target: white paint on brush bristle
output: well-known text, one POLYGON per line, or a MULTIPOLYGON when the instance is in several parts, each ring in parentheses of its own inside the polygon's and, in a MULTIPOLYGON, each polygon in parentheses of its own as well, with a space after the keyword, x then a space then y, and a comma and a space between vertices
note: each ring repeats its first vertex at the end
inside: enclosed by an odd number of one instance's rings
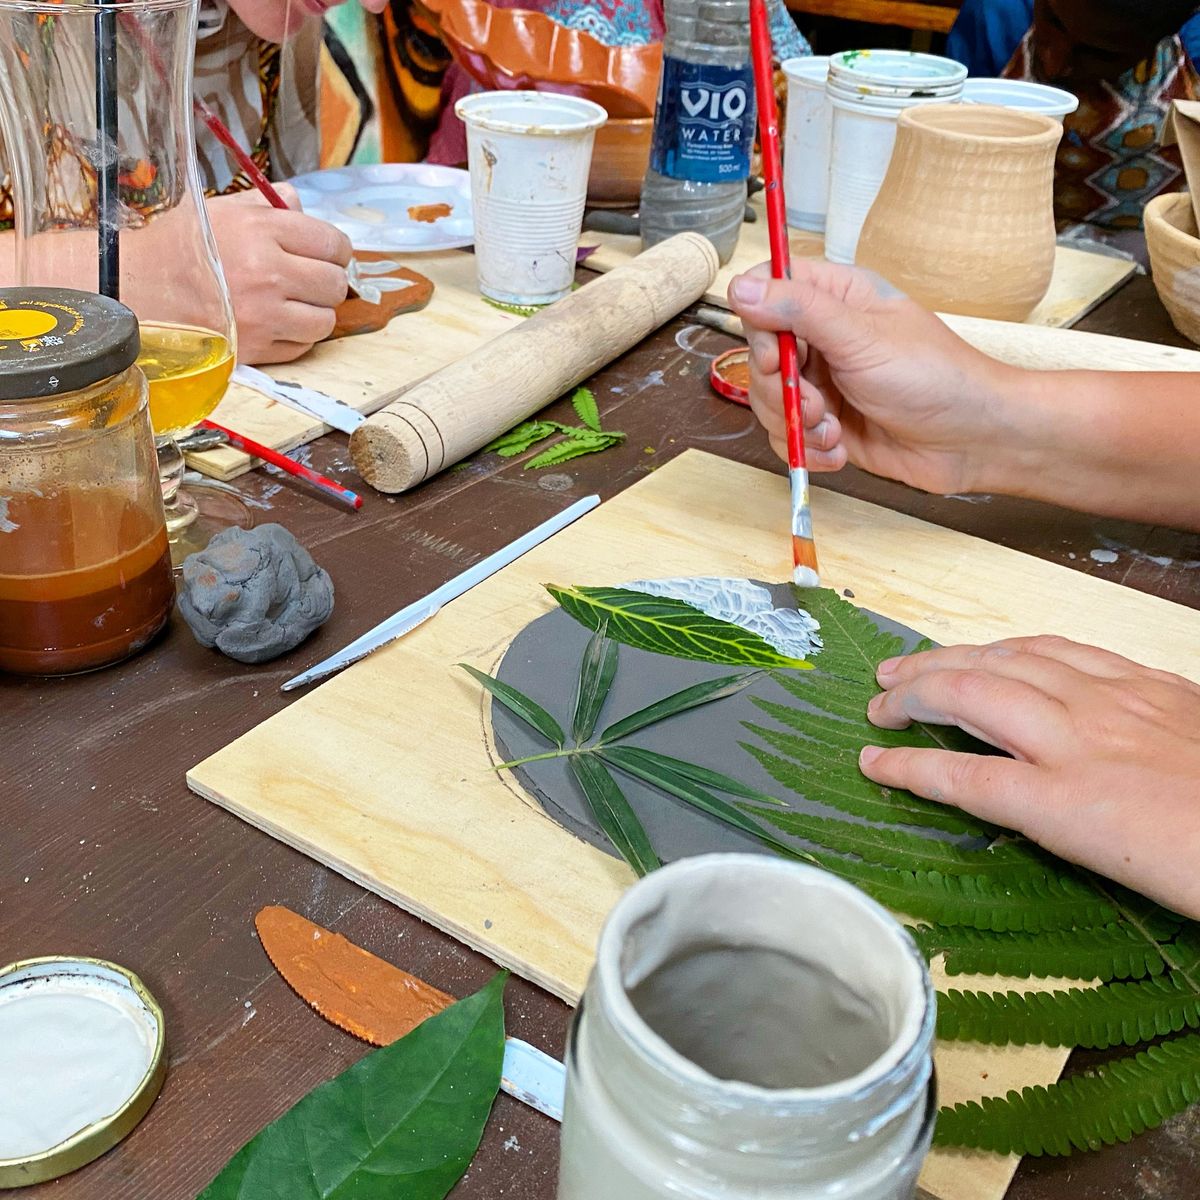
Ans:
POLYGON ((795 565, 793 573, 793 581, 797 587, 820 587, 820 581, 818 573, 811 568, 803 565, 795 565))

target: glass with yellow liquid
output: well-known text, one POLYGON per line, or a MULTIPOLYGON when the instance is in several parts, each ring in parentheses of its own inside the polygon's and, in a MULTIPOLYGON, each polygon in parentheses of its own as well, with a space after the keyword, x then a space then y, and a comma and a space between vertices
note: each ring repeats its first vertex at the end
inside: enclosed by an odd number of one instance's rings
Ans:
POLYGON ((140 325, 141 350, 137 361, 150 383, 150 406, 174 564, 224 526, 253 524, 253 511, 234 494, 201 485, 180 489, 185 463, 175 440, 205 419, 221 401, 235 363, 236 338, 232 306, 208 217, 197 161, 192 103, 192 69, 198 0, 131 0, 108 25, 119 100, 115 123, 99 128, 92 89, 97 58, 97 22, 114 11, 93 1, 23 0, 18 4, 0 4, 0 137, 11 172, 15 213, 17 277, 21 283, 105 292, 132 309, 140 325), (98 188, 97 146, 117 159, 115 194, 106 204, 98 188), (109 270, 99 270, 98 249, 103 245, 109 270))

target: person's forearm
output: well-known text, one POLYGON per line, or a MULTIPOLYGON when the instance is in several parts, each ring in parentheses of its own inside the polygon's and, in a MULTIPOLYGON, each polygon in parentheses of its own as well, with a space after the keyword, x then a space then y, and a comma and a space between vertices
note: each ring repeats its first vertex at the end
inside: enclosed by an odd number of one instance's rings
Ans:
POLYGON ((1004 429, 997 444, 981 447, 975 475, 978 490, 1039 499, 1083 511, 1200 530, 1200 374, 1083 371, 1035 372, 1014 370, 1004 380, 999 415, 1004 429))

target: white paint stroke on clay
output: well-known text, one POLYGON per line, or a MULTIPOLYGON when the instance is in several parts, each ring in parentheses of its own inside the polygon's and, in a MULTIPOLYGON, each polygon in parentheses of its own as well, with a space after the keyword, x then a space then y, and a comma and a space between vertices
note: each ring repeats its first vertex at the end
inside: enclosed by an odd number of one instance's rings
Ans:
POLYGON ((769 589, 745 578, 698 577, 661 580, 639 580, 625 584, 625 588, 654 596, 675 599, 691 605, 713 618, 735 624, 759 636, 781 654, 792 658, 805 659, 823 647, 818 621, 801 609, 775 607, 769 589))
POLYGON ((8 517, 8 509, 10 501, 8 497, 0 497, 0 533, 8 533, 15 532, 20 526, 8 517))

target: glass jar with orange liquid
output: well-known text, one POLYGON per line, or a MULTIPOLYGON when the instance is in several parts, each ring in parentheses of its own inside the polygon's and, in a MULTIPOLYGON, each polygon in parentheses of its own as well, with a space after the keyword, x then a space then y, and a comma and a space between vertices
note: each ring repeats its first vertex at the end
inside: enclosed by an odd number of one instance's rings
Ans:
POLYGON ((39 675, 73 674, 119 662, 148 644, 165 625, 175 600, 171 562, 148 413, 146 380, 135 364, 139 344, 137 319, 126 307, 101 297, 60 289, 4 289, 0 289, 0 671, 39 675))
POLYGON ((191 82, 198 0, 125 0, 117 6, 81 1, 23 0, 0 5, 0 126, 13 178, 18 280, 27 286, 65 286, 114 296, 135 312, 141 327, 140 366, 150 385, 150 418, 156 435, 166 515, 175 562, 204 545, 220 527, 253 524, 251 510, 229 493, 207 488, 179 490, 185 462, 174 440, 211 414, 223 395, 235 363, 234 315, 200 187, 194 137, 191 82), (115 115, 100 120, 96 83, 104 45, 103 69, 114 83, 115 115), (106 199, 102 185, 113 185, 116 200, 106 199))

